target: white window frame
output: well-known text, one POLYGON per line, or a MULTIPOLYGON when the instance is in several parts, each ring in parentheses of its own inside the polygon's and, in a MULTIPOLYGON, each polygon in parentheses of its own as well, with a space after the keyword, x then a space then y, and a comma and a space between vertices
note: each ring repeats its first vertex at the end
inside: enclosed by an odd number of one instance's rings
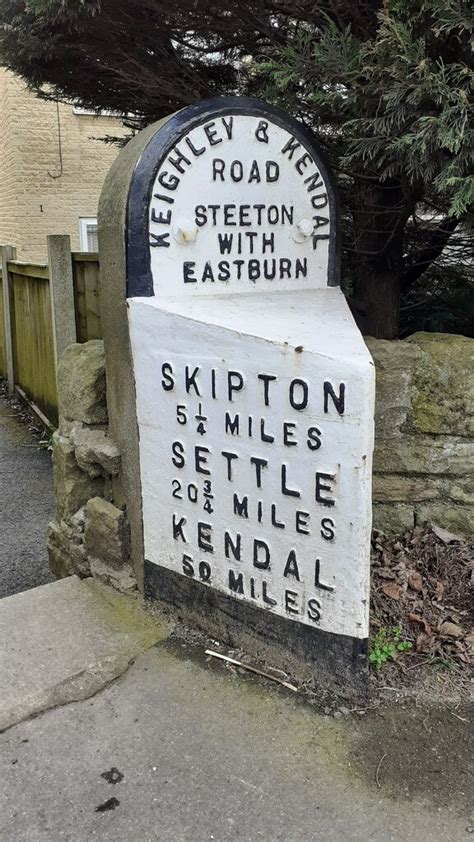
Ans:
POLYGON ((118 112, 106 109, 100 109, 99 111, 79 106, 74 105, 72 109, 73 114, 80 116, 107 117, 119 118, 122 115, 118 112))
POLYGON ((97 217, 82 217, 79 219, 80 235, 80 250, 83 252, 89 252, 88 243, 88 226, 92 225, 97 226, 97 217))

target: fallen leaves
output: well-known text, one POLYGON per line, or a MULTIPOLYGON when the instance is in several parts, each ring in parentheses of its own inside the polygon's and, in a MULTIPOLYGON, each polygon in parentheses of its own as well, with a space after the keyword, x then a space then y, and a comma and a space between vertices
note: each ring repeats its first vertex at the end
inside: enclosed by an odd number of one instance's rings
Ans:
POLYGON ((389 597, 394 600, 398 600, 400 597, 401 587, 393 582, 388 582, 382 586, 383 592, 389 597))
POLYGON ((424 617, 420 615, 412 613, 408 613, 408 619, 415 623, 423 626, 425 634, 431 635, 431 631, 430 627, 424 617))
POLYGON ((437 526, 438 525, 433 525, 432 530, 435 535, 446 544, 453 543, 463 543, 463 538, 447 530, 437 526))
POLYGON ((444 595, 445 590, 445 586, 443 582, 439 581, 435 581, 435 585, 436 597, 438 600, 442 600, 444 595))
POLYGON ((439 630, 441 637, 451 637, 456 639, 460 638, 464 636, 464 631, 460 626, 453 622, 445 621, 440 625, 439 630))
POLYGON ((405 638, 413 642, 412 653, 427 655, 445 661, 454 660, 464 668, 472 658, 474 644, 472 591, 474 564, 474 545, 447 530, 435 526, 432 530, 417 527, 402 536, 390 537, 374 531, 372 542, 372 572, 371 617, 372 632, 399 625, 405 638))
POLYGON ((436 641, 434 637, 430 632, 429 634, 425 633, 421 633, 416 637, 415 646, 415 651, 420 654, 432 654, 434 650, 436 641))
POLYGON ((408 575, 408 583, 409 587, 418 592, 421 592, 423 588, 423 580, 421 574, 417 571, 411 571, 408 575))

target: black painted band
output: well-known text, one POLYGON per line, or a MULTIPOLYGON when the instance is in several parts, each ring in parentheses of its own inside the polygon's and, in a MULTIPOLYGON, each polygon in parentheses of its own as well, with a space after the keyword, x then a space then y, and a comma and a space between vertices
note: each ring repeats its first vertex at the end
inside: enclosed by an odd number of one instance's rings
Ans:
POLYGON ((216 590, 181 574, 145 560, 145 598, 152 600, 162 600, 184 610, 188 608, 202 616, 201 628, 209 630, 209 620, 221 625, 223 621, 237 638, 240 631, 252 634, 267 644, 279 644, 312 668, 313 673, 328 686, 338 688, 342 695, 348 696, 366 693, 368 674, 368 640, 327 632, 281 616, 216 590))

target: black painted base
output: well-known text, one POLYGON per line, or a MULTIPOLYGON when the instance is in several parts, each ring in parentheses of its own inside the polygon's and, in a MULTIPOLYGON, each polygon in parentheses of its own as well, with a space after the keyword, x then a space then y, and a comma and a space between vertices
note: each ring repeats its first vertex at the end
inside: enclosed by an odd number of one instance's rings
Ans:
POLYGON ((346 698, 362 697, 367 693, 368 671, 368 641, 331 633, 279 616, 227 595, 194 580, 145 560, 144 582, 145 598, 152 600, 162 600, 177 607, 204 631, 217 636, 220 630, 225 629, 227 638, 234 646, 245 637, 245 645, 250 637, 264 644, 266 648, 275 648, 277 662, 281 662, 281 650, 285 650, 293 661, 300 662, 301 668, 296 671, 307 675, 309 668, 317 686, 325 690, 333 690, 346 698))

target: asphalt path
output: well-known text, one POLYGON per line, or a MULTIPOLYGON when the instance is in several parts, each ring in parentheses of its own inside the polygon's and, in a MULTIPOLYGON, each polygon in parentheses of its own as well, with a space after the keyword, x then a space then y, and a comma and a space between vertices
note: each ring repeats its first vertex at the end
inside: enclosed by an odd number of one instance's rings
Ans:
POLYGON ((0 396, 0 598, 44 584, 53 580, 48 564, 46 545, 47 526, 53 515, 53 489, 51 453, 42 447, 15 410, 4 397, 0 396))

